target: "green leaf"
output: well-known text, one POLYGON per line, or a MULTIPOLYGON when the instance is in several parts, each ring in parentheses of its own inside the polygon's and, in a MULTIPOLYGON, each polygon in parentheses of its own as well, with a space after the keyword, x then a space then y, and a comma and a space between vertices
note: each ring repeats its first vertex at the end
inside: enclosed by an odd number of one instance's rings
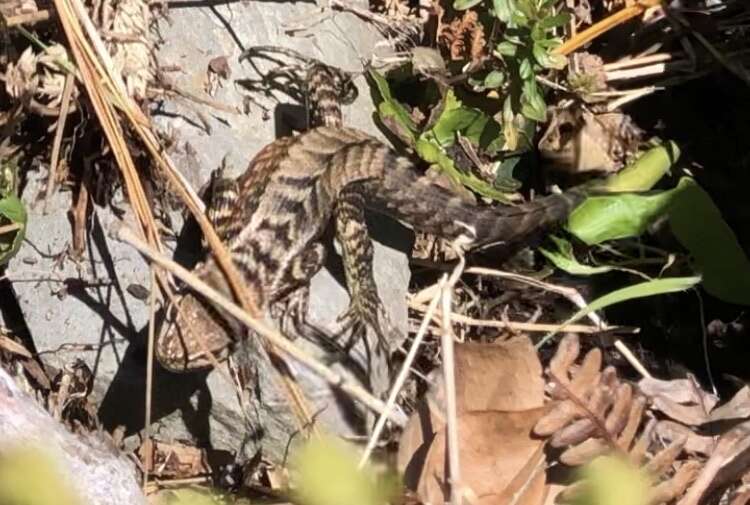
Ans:
POLYGON ((540 347, 557 333, 563 331, 565 327, 578 321, 592 312, 603 309, 612 305, 635 299, 682 291, 689 289, 701 281, 701 276, 693 276, 689 277, 676 277, 651 280, 616 290, 596 299, 577 312, 553 331, 544 336, 536 346, 540 347))
POLYGON ((516 4, 517 10, 515 14, 521 14, 526 20, 530 20, 535 19, 536 15, 535 0, 516 0, 516 4))
POLYGON ((374 470, 367 466, 360 470, 358 466, 357 452, 334 437, 310 438, 295 456, 293 462, 297 483, 295 490, 295 502, 305 505, 380 505, 390 502, 398 488, 391 483, 379 481, 374 470))
POLYGON ((456 97, 452 89, 448 89, 442 102, 440 114, 431 128, 423 133, 420 137, 436 142, 442 149, 455 144, 456 134, 460 133, 476 146, 487 147, 500 135, 500 127, 497 122, 478 109, 465 106, 456 97))
POLYGON ((539 89, 532 75, 532 78, 524 82, 521 99, 521 103, 522 107, 521 112, 524 116, 535 121, 544 122, 546 119, 546 105, 539 89))
POLYGON ((21 246, 25 235, 27 220, 27 215, 26 210, 22 202, 17 196, 11 194, 0 200, 0 228, 16 225, 14 229, 0 234, 0 265, 7 263, 17 252, 21 246))
POLYGON ((399 137, 408 139, 413 143, 416 137, 418 130, 408 111, 392 96, 389 85, 386 78, 373 69, 370 69, 369 73, 375 83, 382 100, 378 106, 378 113, 381 120, 385 124, 399 137))
POLYGON ((536 61, 544 68, 562 70, 567 64, 567 58, 561 55, 551 54, 539 43, 535 42, 532 47, 532 52, 536 61))
POLYGON ((493 70, 485 77, 484 82, 484 88, 499 88, 504 84, 506 77, 505 73, 497 70, 493 70))
POLYGON ((538 26, 545 30, 548 30, 559 27, 564 26, 570 21, 571 17, 569 13, 565 12, 562 12, 556 15, 546 17, 538 22, 538 26))
POLYGON ((637 236, 643 233, 654 220, 666 213, 677 190, 673 189, 652 195, 626 194, 619 194, 607 196, 591 196, 574 210, 568 218, 567 230, 588 245, 594 245, 605 241, 637 236))
POLYGON ((525 82, 531 81, 535 78, 534 73, 532 62, 529 58, 523 58, 519 66, 519 74, 522 80, 527 81, 525 82))
POLYGON ((651 149, 642 155, 634 162, 619 172, 612 178, 607 181, 606 188, 610 191, 642 191, 651 189, 669 170, 672 165, 679 159, 680 151, 677 145, 671 140, 651 149))
POLYGON ((506 24, 510 22, 512 13, 516 10, 515 4, 515 0, 493 0, 493 8, 495 16, 501 21, 506 24))
POLYGON ((651 480, 644 470, 634 465, 625 458, 615 455, 599 456, 581 469, 578 491, 572 500, 572 505, 644 505, 649 503, 651 494, 651 480))
POLYGON ((470 173, 463 173, 456 168, 453 160, 444 153, 440 147, 424 138, 420 138, 417 142, 415 147, 418 155, 427 162, 438 166, 440 170, 454 180, 481 195, 505 203, 510 203, 510 199, 504 192, 496 190, 489 184, 470 173))
POLYGON ((690 178, 682 178, 678 185, 678 193, 669 211, 669 220, 672 231, 680 242, 691 254, 704 279, 703 286, 709 294, 731 303, 750 305, 750 261, 739 244, 736 237, 707 193, 690 178))
MULTIPOLYGON (((479 128, 479 134, 488 120, 487 116, 477 109, 464 107, 461 101, 457 99, 452 89, 448 88, 443 101, 441 113, 431 129, 428 132, 440 146, 445 147, 452 145, 455 141, 456 133, 464 131, 476 123, 480 123, 479 128)), ((475 139, 470 139, 476 144, 480 143, 477 135, 475 139)))
POLYGON ((518 46, 509 41, 505 41, 501 42, 496 46, 495 53, 501 56, 513 57, 517 54, 518 46))
MULTIPOLYGON (((675 194, 676 189, 652 195, 620 194, 590 197, 570 214, 567 227, 570 232, 589 245, 595 244, 608 240, 637 236, 644 232, 655 219, 665 214, 675 194)), ((604 183, 604 190, 615 192, 648 190, 657 183, 679 157, 679 150, 673 142, 667 142, 648 151, 637 160, 604 183)))
POLYGON ((514 170, 521 160, 521 156, 510 156, 494 164, 494 169, 493 173, 495 174, 494 187, 508 193, 518 191, 523 184, 514 177, 514 170))
POLYGON ((551 251, 542 247, 538 248, 540 252, 557 267, 573 275, 582 275, 586 276, 610 272, 614 269, 609 266, 599 266, 595 267, 579 263, 574 255, 572 245, 569 241, 553 236, 549 236, 557 246, 557 251, 551 251))
POLYGON ((455 0, 453 6, 454 10, 462 11, 470 8, 475 6, 483 0, 455 0))

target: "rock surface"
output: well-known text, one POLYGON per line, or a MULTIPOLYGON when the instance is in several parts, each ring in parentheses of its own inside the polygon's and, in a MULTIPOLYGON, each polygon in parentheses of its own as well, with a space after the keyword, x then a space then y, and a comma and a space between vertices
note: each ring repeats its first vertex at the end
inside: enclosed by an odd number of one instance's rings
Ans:
MULTIPOLYGON (((24 323, 46 362, 58 368, 81 357, 95 373, 93 399, 100 402, 100 417, 106 429, 125 424, 129 435, 143 428, 145 387, 145 340, 149 314, 148 305, 131 286, 149 287, 149 267, 131 248, 108 239, 107 230, 116 219, 109 209, 97 208, 90 222, 87 256, 77 263, 69 259, 59 262, 55 255, 67 249, 71 231, 67 213, 72 201, 70 192, 58 192, 48 204, 46 215, 41 204, 30 204, 40 192, 41 182, 31 180, 22 195, 29 206, 28 242, 8 267, 7 275, 18 300, 23 319, 3 314, 5 324, 16 330, 24 323)), ((259 78, 250 65, 238 63, 238 55, 250 46, 273 45, 291 48, 347 70, 361 70, 360 58, 367 58, 381 39, 370 25, 349 13, 322 12, 314 4, 265 2, 210 4, 179 2, 170 7, 167 21, 160 20, 160 34, 164 42, 158 53, 159 65, 180 68, 168 76, 178 88, 205 98, 204 85, 210 60, 224 55, 230 68, 231 78, 223 81, 211 100, 239 108, 248 95, 274 113, 278 102, 242 87, 237 82, 259 78)), ((262 373, 260 388, 264 393, 262 400, 250 405, 251 415, 241 413, 234 386, 219 372, 172 375, 158 370, 154 392, 153 429, 161 439, 187 438, 217 449, 253 452, 254 444, 245 445, 257 431, 247 423, 262 421, 266 439, 285 443, 291 429, 262 373)), ((153 114, 157 127, 177 141, 169 154, 195 188, 201 187, 226 155, 230 175, 237 175, 256 151, 275 138, 275 124, 257 104, 250 104, 249 114, 235 114, 181 99, 163 102, 153 114)), ((411 234, 392 223, 376 220, 376 281, 395 325, 405 334, 406 324, 405 296, 409 278, 406 253, 410 248, 411 234)), ((348 302, 336 254, 329 254, 330 264, 313 279, 310 320, 322 327, 335 329, 335 318, 345 310, 348 302)), ((345 435, 363 435, 362 410, 352 411, 345 398, 310 378, 308 372, 296 367, 316 408, 321 410, 318 421, 345 435)), ((358 101, 344 109, 345 123, 378 135, 371 118, 373 107, 367 85, 361 77, 356 81, 360 91, 358 101)), ((285 447, 276 445, 265 454, 276 455, 285 447)), ((279 102, 290 102, 289 98, 277 92, 279 102)), ((127 210, 128 203, 120 201, 117 206, 127 210)))

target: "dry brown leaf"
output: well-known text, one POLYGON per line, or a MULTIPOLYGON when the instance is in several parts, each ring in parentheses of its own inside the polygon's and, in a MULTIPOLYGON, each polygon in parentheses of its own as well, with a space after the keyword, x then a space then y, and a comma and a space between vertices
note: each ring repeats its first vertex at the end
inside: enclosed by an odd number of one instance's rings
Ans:
MULTIPOLYGON (((556 378, 565 385, 570 385, 568 374, 580 353, 580 341, 576 334, 567 333, 563 338, 558 345, 557 351, 550 361, 549 367, 550 375, 556 378)), ((553 388, 553 399, 566 399, 568 394, 561 388, 553 388)))
POLYGON ((167 443, 154 440, 147 440, 138 448, 138 453, 148 472, 153 476, 173 478, 187 478, 210 474, 211 469, 208 463, 205 450, 177 443, 167 443))
POLYGON ((467 343, 457 344, 455 348, 456 383, 457 408, 459 413, 471 411, 496 410, 509 411, 522 411, 542 407, 544 403, 544 384, 541 364, 532 344, 528 337, 520 337, 498 344, 487 344, 467 343))
POLYGON ((472 10, 466 10, 461 17, 453 20, 448 24, 441 24, 438 34, 438 41, 448 48, 452 60, 462 60, 466 59, 475 62, 482 58, 486 45, 483 25, 478 20, 478 16, 476 12, 472 10))
POLYGON ((699 435, 686 426, 676 422, 668 420, 663 420, 658 423, 656 427, 656 434, 659 439, 668 440, 674 440, 681 437, 686 438, 685 450, 691 453, 709 456, 715 446, 716 442, 715 437, 699 435))
MULTIPOLYGON (((458 433, 462 481, 461 486, 469 488, 476 499, 475 505, 494 504, 509 504, 515 499, 514 503, 526 505, 541 505, 544 500, 544 482, 545 472, 536 472, 542 456, 542 440, 532 438, 531 429, 544 411, 540 408, 522 412, 466 412, 458 418, 458 433)), ((436 504, 445 502, 444 488, 446 435, 444 428, 435 437, 429 449, 418 487, 418 493, 424 502, 436 504)))
POLYGON ((690 378, 670 380, 662 380, 648 377, 641 379, 638 383, 639 389, 646 395, 650 397, 665 397, 677 403, 692 404, 703 405, 706 411, 711 411, 718 401, 718 397, 703 390, 695 380, 690 378))
POLYGON ((683 494, 691 482, 695 480, 701 467, 701 463, 696 461, 687 461, 678 468, 673 476, 668 480, 661 482, 652 489, 650 503, 655 504, 670 502, 683 494))
POLYGON ((713 489, 734 481, 745 472, 750 464, 750 420, 738 425, 720 437, 716 447, 697 478, 683 498, 679 501, 677 505, 697 505, 703 496, 713 489))
POLYGON ((703 424, 708 421, 708 412, 704 410, 702 406, 698 405, 686 405, 675 402, 665 397, 661 396, 652 399, 651 404, 652 408, 661 412, 670 418, 688 426, 698 426, 703 424))
POLYGON ((750 387, 744 386, 725 404, 714 409, 709 416, 708 421, 713 422, 721 420, 740 419, 750 418, 750 387))
POLYGON ((403 476, 404 484, 408 489, 416 489, 428 450, 436 432, 442 429, 445 423, 442 417, 437 413, 435 403, 425 398, 418 404, 416 409, 409 419, 400 437, 397 458, 397 468, 399 472, 403 476))

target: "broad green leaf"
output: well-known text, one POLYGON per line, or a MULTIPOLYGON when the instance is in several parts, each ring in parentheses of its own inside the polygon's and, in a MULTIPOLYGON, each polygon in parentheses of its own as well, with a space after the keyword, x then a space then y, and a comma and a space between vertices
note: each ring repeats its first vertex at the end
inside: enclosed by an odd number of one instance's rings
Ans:
POLYGON ((594 300, 563 323, 554 331, 546 334, 536 346, 541 346, 556 334, 563 331, 565 327, 578 321, 592 312, 603 309, 609 306, 635 299, 670 293, 684 291, 698 284, 701 280, 701 276, 693 276, 689 277, 676 277, 651 280, 616 290, 594 300))
POLYGON ((453 6, 454 9, 460 11, 468 9, 475 6, 483 0, 455 0, 453 6))
POLYGON ((493 8, 495 16, 501 21, 506 24, 510 22, 512 13, 515 9, 515 0, 493 0, 493 8))
POLYGON ((572 501, 572 505, 647 505, 651 498, 651 480, 644 470, 634 465, 626 458, 615 455, 599 456, 581 469, 578 491, 572 501))
POLYGON ((455 96, 453 89, 448 89, 442 102, 440 114, 431 128, 423 133, 421 137, 435 142, 444 148, 454 145, 456 134, 460 133, 475 145, 486 148, 500 136, 500 127, 494 120, 478 109, 465 106, 455 96))
POLYGON ((435 144, 421 137, 416 144, 416 151, 419 156, 427 162, 438 166, 442 172, 448 175, 455 181, 465 186, 483 196, 505 203, 510 203, 509 197, 504 193, 495 189, 489 184, 470 173, 463 173, 456 168, 453 160, 449 157, 435 144))
POLYGON ((510 193, 518 191, 523 184, 514 177, 514 170, 521 160, 521 156, 511 156, 506 158, 499 162, 495 162, 493 173, 495 174, 494 187, 502 191, 510 193))
POLYGON ((501 42, 497 45, 495 50, 496 56, 503 57, 501 56, 513 57, 517 54, 518 46, 509 41, 505 41, 501 42))
POLYGON ((536 11, 535 0, 516 0, 517 13, 521 14, 525 18, 528 20, 533 20, 536 16, 536 11))
POLYGON ((497 88, 501 87, 504 83, 506 78, 505 73, 501 72, 497 70, 493 70, 485 77, 484 82, 484 88, 497 88))
MULTIPOLYGON (((657 218, 665 213, 674 195, 674 189, 654 195, 616 194, 601 196, 592 196, 574 210, 568 220, 568 230, 587 244, 592 245, 603 241, 640 235, 657 218)), ((603 183, 604 190, 612 192, 649 190, 666 173, 679 156, 679 150, 673 142, 667 142, 648 151, 632 164, 603 183)))
POLYGON ((569 13, 565 12, 561 12, 561 13, 551 16, 546 17, 538 22, 538 26, 546 30, 549 30, 553 28, 560 27, 566 25, 570 21, 571 17, 569 13))
POLYGON ((652 195, 644 195, 624 193, 606 196, 592 196, 588 198, 572 212, 568 219, 567 230, 588 245, 594 245, 605 241, 637 236, 643 233, 655 219, 665 214, 677 190, 673 189, 652 195))
POLYGON ((709 294, 731 303, 750 305, 750 261, 737 240, 736 236, 722 217, 719 210, 706 192, 690 178, 682 178, 678 185, 679 192, 669 210, 669 220, 672 231, 679 241, 690 253, 703 276, 703 286, 709 294))
POLYGON ((539 89, 532 75, 532 78, 524 82, 521 100, 522 109, 521 110, 522 114, 528 118, 540 122, 544 122, 546 119, 546 105, 539 89))
POLYGON ((519 66, 519 74, 522 80, 529 82, 534 79, 534 72, 531 60, 528 58, 523 58, 519 66))
MULTIPOLYGON (((462 106, 461 101, 456 98, 452 89, 448 89, 445 95, 440 115, 429 132, 431 137, 442 147, 447 147, 451 145, 455 142, 456 133, 464 131, 476 122, 480 123, 479 134, 488 120, 487 116, 477 109, 462 106)), ((478 144, 479 140, 478 136, 471 140, 478 144)))
POLYGON ((26 233, 27 215, 26 210, 22 202, 17 196, 11 194, 0 200, 0 228, 16 225, 16 229, 0 234, 0 265, 8 262, 17 252, 21 246, 26 233))
POLYGON ((544 68, 555 69, 559 70, 563 68, 567 65, 567 58, 561 55, 552 55, 540 44, 535 42, 532 48, 532 52, 536 61, 544 68))
POLYGON ((634 162, 619 172, 612 178, 608 180, 606 186, 607 190, 615 192, 620 191, 642 191, 651 189, 669 170, 672 165, 679 159, 680 151, 677 145, 673 141, 669 141, 652 148, 642 155, 634 162))
POLYGON ((599 266, 595 267, 578 262, 574 255, 571 243, 566 240, 553 236, 549 237, 554 241, 557 246, 557 251, 552 251, 540 246, 539 251, 558 268, 573 275, 593 275, 610 272, 614 269, 609 266, 599 266))
POLYGON ((389 85, 386 78, 373 69, 370 69, 370 75, 375 83, 382 100, 378 106, 378 113, 382 121, 390 128, 396 127, 399 130, 393 132, 400 137, 410 139, 413 144, 417 133, 417 128, 412 119, 408 111, 396 100, 392 96, 389 85))
POLYGON ((351 447, 332 437, 311 438, 294 456, 293 465, 297 479, 295 490, 295 502, 304 505, 381 505, 390 501, 394 496, 397 489, 393 482, 381 482, 373 469, 367 466, 359 470, 357 454, 351 447))

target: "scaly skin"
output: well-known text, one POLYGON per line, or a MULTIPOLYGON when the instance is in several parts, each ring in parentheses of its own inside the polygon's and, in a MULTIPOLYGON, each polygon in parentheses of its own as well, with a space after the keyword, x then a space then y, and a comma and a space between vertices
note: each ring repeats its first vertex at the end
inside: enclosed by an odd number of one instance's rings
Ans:
MULTIPOLYGON (((329 94, 319 81, 318 88, 326 92, 310 93, 313 110, 327 112, 312 121, 327 124, 293 137, 280 138, 260 151, 236 182, 224 184, 228 197, 210 212, 233 259, 263 313, 307 285, 310 279, 321 267, 325 256, 320 240, 329 222, 335 217, 337 236, 342 245, 347 281, 352 300, 347 316, 352 324, 368 324, 382 337, 391 331, 372 277, 372 247, 362 213, 364 207, 389 215, 419 231, 443 237, 467 249, 491 243, 516 242, 565 218, 586 196, 580 189, 546 197, 518 206, 483 206, 467 201, 421 176, 413 163, 376 139, 358 130, 341 126, 341 118, 334 94, 329 94)), ((180 297, 180 312, 157 342, 157 358, 167 369, 182 371, 207 367, 213 362, 203 352, 204 347, 221 359, 229 352, 241 328, 231 317, 223 317, 196 293, 188 292, 180 297)), ((228 296, 232 294, 214 259, 210 258, 195 270, 201 279, 228 296)))

